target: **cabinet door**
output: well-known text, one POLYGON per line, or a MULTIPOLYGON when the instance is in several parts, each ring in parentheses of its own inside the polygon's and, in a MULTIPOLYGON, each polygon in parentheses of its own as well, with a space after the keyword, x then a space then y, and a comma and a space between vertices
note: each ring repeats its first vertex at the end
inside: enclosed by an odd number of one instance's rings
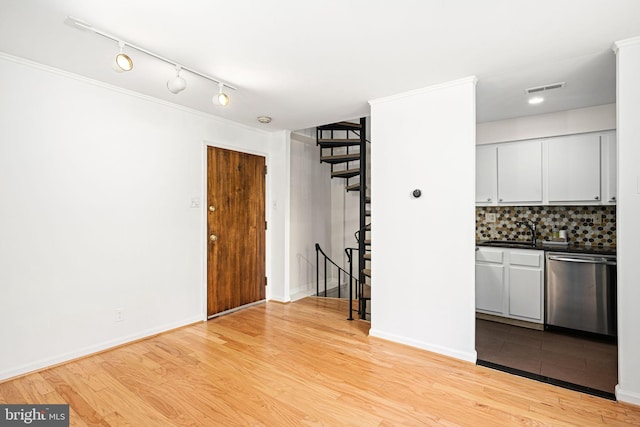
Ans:
POLYGON ((489 204, 497 202, 497 147, 493 146, 480 146, 476 148, 476 203, 483 204, 489 204))
POLYGON ((504 288, 504 267, 500 264, 476 264, 476 271, 475 275, 476 283, 476 309, 491 312, 497 314, 503 314, 504 288))
POLYGON ((541 141, 533 141, 521 142, 502 145, 498 147, 498 202, 503 203, 542 203, 542 148, 541 141))
POLYGON ((524 318, 531 321, 542 322, 542 294, 543 290, 542 281, 542 271, 539 269, 526 268, 514 266, 509 266, 509 315, 524 318))
POLYGON ((550 203, 561 202, 582 202, 599 203, 601 199, 600 183, 601 179, 600 170, 601 160, 600 136, 596 134, 588 134, 549 139, 547 143, 548 161, 548 196, 550 203))
POLYGON ((601 136, 601 148, 603 155, 603 190, 607 193, 603 195, 603 201, 610 203, 616 203, 617 193, 617 141, 615 133, 610 133, 601 136))

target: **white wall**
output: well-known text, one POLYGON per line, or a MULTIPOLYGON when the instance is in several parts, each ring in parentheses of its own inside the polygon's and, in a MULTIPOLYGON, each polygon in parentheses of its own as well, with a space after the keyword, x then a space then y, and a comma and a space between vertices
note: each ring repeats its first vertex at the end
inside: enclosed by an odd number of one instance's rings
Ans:
MULTIPOLYGON (((286 167, 288 145, 284 134, 272 135, 209 116, 4 55, 0 55, 0 301, 0 380, 205 318, 205 175, 205 143, 222 145, 267 156, 269 166, 286 167), (115 309, 124 308, 124 321, 115 323, 115 309), (191 208, 192 199, 199 199, 201 208, 191 208)), ((286 217, 281 210, 269 209, 267 216, 276 229, 267 231, 271 296, 284 295, 286 287, 286 217)), ((288 206, 287 171, 268 177, 267 198, 279 206, 288 206)))
POLYGON ((315 143, 315 138, 300 135, 293 133, 291 137, 291 172, 290 187, 291 191, 290 242, 290 295, 293 300, 316 293, 316 258, 315 243, 319 243, 322 248, 327 254, 331 254, 331 188, 330 165, 320 162, 319 148, 315 143))
POLYGON ((372 322, 370 334, 469 361, 475 362, 475 257, 475 77, 377 100, 371 101, 372 133, 375 139, 372 149, 372 207, 375 221, 372 228, 372 245, 375 249, 372 265, 372 322), (411 197, 413 189, 422 189, 423 195, 419 198, 411 197))
POLYGON ((619 383, 616 389, 616 395, 619 400, 640 405, 640 282, 640 265, 638 261, 640 254, 640 223, 637 219, 640 215, 640 94, 640 38, 617 42, 617 125, 618 147, 618 192, 617 215, 618 309, 618 369, 619 383))
POLYGON ((503 142, 572 134, 616 129, 616 104, 607 104, 599 106, 570 110, 553 113, 521 117, 517 118, 477 124, 476 135, 476 141, 477 145, 499 142, 503 142))

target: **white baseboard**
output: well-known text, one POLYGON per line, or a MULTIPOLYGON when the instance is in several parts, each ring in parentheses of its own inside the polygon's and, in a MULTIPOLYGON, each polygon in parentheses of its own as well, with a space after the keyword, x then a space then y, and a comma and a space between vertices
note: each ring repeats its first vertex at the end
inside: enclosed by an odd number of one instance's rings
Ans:
POLYGON ((315 294, 315 289, 311 290, 305 290, 299 291, 295 293, 292 293, 290 297, 291 301, 296 301, 301 299, 315 294))
POLYGON ((618 401, 640 406, 640 393, 636 393, 627 391, 622 389, 618 383, 615 388, 615 394, 618 401))
MULTIPOLYGON (((312 283, 308 283, 297 287, 291 288, 290 293, 290 301, 295 301, 316 294, 316 283, 314 282, 312 283)), ((337 289, 338 286, 337 279, 334 278, 327 281, 327 292, 337 289)), ((324 292, 324 284, 321 285, 320 292, 324 292)))
POLYGON ((32 362, 0 371, 0 381, 23 375, 76 359, 84 357, 110 349, 115 347, 152 336, 198 322, 203 321, 202 316, 198 315, 184 320, 153 328, 123 337, 79 349, 51 357, 32 362))
POLYGON ((475 350, 471 352, 465 352, 454 349, 416 340, 409 338, 381 331, 372 328, 369 332, 370 336, 375 337, 425 350, 457 359, 475 364, 477 360, 477 353, 475 350))

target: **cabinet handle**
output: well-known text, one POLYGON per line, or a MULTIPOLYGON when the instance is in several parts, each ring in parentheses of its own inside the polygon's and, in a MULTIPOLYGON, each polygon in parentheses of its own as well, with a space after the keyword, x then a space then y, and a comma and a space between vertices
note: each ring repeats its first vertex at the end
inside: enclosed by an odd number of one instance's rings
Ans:
POLYGON ((487 202, 491 202, 492 199, 491 198, 487 198, 487 202))
POLYGON ((595 196, 594 198, 595 200, 599 200, 600 197, 599 196, 595 196))
POLYGON ((504 200, 501 198, 500 197, 498 201, 501 202, 504 200))
POLYGON ((616 201, 616 197, 614 196, 615 197, 611 197, 609 200, 609 202, 613 202, 616 201))

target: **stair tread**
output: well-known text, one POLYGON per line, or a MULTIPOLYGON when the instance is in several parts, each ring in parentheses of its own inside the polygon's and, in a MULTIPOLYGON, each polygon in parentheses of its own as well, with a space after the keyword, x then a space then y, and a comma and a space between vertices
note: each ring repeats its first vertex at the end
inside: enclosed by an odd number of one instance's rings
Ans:
POLYGON ((333 147, 338 147, 355 146, 360 145, 360 140, 352 138, 350 139, 318 139, 316 142, 324 148, 333 147))
POLYGON ((360 183, 354 183, 356 184, 352 184, 345 187, 346 191, 359 191, 360 189, 360 183))
POLYGON ((369 253, 365 254, 364 254, 363 258, 366 260, 371 260, 371 254, 369 253))
POLYGON ((354 154, 348 154, 328 156, 323 156, 320 158, 321 162, 332 163, 343 163, 345 162, 359 160, 361 154, 357 153, 352 153, 354 154))
POLYGON ((370 210, 366 210, 365 212, 365 216, 369 217, 371 216, 371 212, 370 210))
POLYGON ((371 240, 369 239, 367 239, 364 241, 365 245, 371 245, 371 240))
POLYGON ((363 274, 369 277, 371 277, 371 269, 363 269, 363 274))
POLYGON ((365 202, 367 203, 371 203, 371 198, 372 197, 368 196, 365 198, 365 202))
POLYGON ((332 172, 332 177, 343 178, 349 178, 354 177, 360 174, 360 168, 355 168, 357 169, 349 169, 337 171, 332 172))
POLYGON ((343 121, 329 124, 316 127, 321 130, 357 130, 361 129, 361 125, 359 123, 355 123, 343 121))

